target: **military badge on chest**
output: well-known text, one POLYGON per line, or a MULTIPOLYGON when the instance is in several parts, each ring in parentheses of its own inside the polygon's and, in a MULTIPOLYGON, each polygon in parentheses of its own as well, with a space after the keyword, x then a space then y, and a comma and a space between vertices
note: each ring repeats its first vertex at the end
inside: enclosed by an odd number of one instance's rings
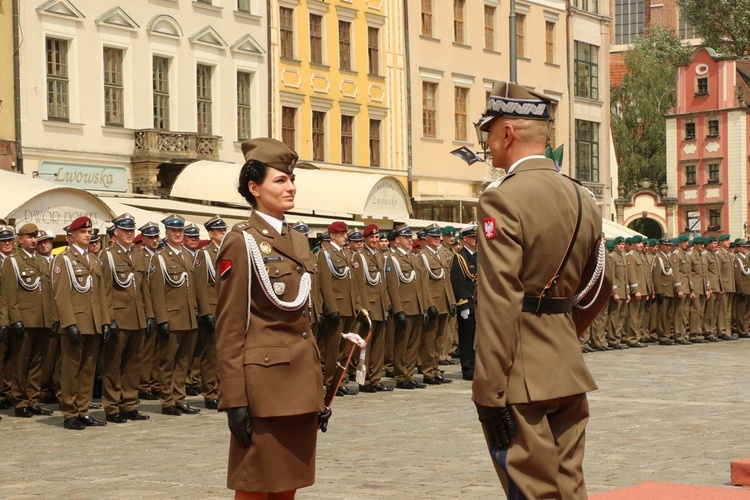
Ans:
POLYGON ((274 292, 277 296, 281 296, 284 294, 286 285, 282 282, 278 281, 273 283, 273 288, 274 292))

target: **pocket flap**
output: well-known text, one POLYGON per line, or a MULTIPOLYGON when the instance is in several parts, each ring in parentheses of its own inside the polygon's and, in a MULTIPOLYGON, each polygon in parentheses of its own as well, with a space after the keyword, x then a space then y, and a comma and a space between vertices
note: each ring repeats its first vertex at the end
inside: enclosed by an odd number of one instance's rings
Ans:
POLYGON ((167 312, 173 312, 178 311, 180 310, 180 306, 178 305, 167 305, 167 312))
POLYGON ((271 366, 284 363, 289 364, 291 360, 288 347, 282 346, 258 346, 250 348, 245 351, 244 363, 248 364, 266 366, 271 366))

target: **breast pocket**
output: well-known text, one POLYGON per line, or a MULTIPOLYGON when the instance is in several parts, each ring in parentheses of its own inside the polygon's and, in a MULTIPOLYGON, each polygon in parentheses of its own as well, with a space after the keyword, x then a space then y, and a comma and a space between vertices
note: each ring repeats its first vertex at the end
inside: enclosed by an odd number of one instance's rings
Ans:
POLYGON ((251 365, 268 367, 283 364, 291 364, 291 358, 288 347, 283 346, 257 346, 245 350, 244 365, 251 365))

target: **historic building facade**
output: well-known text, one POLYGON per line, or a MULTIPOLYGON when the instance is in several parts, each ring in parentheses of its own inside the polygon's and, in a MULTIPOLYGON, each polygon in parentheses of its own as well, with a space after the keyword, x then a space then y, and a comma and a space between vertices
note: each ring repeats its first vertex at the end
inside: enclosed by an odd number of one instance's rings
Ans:
POLYGON ((15 110, 16 106, 14 88, 14 57, 13 2, 0 2, 0 69, 0 118, 0 170, 12 170, 16 168, 16 117, 15 110))

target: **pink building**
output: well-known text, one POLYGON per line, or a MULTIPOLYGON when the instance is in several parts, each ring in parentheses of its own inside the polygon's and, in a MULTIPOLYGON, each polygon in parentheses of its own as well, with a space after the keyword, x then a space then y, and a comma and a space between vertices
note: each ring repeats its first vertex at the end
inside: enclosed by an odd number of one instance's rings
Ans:
POLYGON ((676 102, 667 115, 667 198, 676 201, 666 228, 667 233, 673 235, 687 231, 696 234, 716 234, 729 233, 734 238, 747 236, 748 206, 748 125, 750 121, 750 111, 746 99, 750 100, 750 60, 719 56, 712 49, 700 48, 693 53, 690 62, 676 68, 677 90, 676 102))

